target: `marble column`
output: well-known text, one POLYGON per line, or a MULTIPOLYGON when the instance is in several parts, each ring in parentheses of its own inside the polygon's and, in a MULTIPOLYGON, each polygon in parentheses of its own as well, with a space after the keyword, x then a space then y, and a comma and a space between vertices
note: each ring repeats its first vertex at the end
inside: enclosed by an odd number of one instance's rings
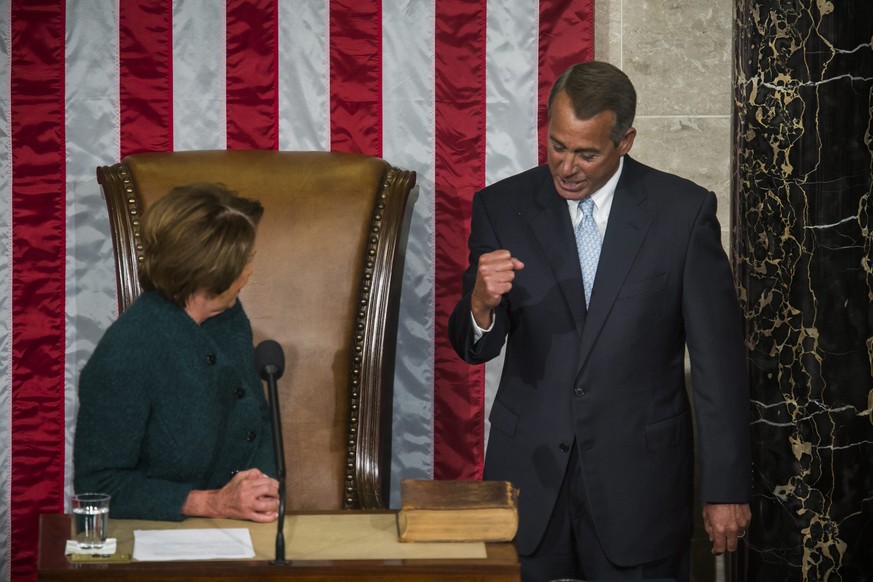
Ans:
POLYGON ((733 257, 747 324, 751 394, 754 473, 753 523, 732 578, 751 582, 805 581, 856 582, 873 580, 873 220, 873 3, 869 0, 735 0, 735 108, 733 158, 733 257))

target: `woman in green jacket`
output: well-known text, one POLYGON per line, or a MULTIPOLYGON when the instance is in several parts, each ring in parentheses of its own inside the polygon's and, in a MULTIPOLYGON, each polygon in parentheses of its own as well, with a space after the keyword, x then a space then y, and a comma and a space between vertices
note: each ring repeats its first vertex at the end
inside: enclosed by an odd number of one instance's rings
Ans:
POLYGON ((188 516, 234 518, 265 522, 278 518, 278 481, 268 476, 275 472, 269 412, 253 360, 252 328, 237 296, 251 275, 256 229, 264 209, 259 202, 243 198, 217 184, 194 184, 176 188, 148 209, 142 221, 143 259, 139 267, 143 293, 107 330, 82 372, 79 383, 79 407, 74 447, 74 483, 77 491, 97 491, 112 494, 111 515, 118 518, 181 520, 188 516))

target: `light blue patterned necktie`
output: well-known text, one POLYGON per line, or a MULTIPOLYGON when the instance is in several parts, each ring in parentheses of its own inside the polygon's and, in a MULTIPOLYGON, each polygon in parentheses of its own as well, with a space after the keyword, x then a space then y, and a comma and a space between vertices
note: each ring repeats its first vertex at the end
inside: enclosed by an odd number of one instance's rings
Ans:
POLYGON ((576 228, 575 236, 583 280, 586 308, 589 304, 601 249, 601 241, 599 231, 593 216, 594 203, 589 195, 578 203, 578 210, 583 215, 576 228))

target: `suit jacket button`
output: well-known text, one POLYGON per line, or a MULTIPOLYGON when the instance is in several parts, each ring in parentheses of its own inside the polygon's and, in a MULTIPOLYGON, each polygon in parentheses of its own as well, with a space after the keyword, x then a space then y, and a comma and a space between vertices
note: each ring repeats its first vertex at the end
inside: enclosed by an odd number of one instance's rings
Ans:
POLYGON ((576 397, 581 397, 585 395, 585 391, 582 387, 577 387, 574 389, 574 393, 576 397))
POLYGON ((241 387, 236 387, 238 388, 235 388, 233 393, 236 398, 238 399, 242 399, 245 395, 245 391, 246 390, 241 387))
POLYGON ((568 444, 563 442, 559 444, 559 448, 561 452, 565 453, 569 452, 570 448, 568 444))
POLYGON ((251 432, 248 432, 245 438, 247 442, 252 442, 254 441, 256 437, 256 433, 253 431, 249 431, 251 432))
POLYGON ((215 364, 216 362, 216 358, 215 354, 211 353, 208 353, 206 357, 207 364, 211 366, 215 364))

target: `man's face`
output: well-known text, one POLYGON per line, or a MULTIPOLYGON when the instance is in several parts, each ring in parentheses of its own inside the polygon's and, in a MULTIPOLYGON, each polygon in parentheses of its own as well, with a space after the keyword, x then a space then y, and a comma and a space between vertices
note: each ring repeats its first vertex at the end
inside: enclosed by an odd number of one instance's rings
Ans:
POLYGON ((564 198, 570 200, 581 200, 599 189, 613 176, 619 165, 619 159, 631 149, 635 135, 635 129, 630 128, 618 145, 613 143, 611 135, 615 114, 611 111, 605 111, 587 120, 580 120, 575 117, 571 101, 566 92, 562 91, 556 97, 552 105, 549 124, 548 163, 558 193, 564 198))

